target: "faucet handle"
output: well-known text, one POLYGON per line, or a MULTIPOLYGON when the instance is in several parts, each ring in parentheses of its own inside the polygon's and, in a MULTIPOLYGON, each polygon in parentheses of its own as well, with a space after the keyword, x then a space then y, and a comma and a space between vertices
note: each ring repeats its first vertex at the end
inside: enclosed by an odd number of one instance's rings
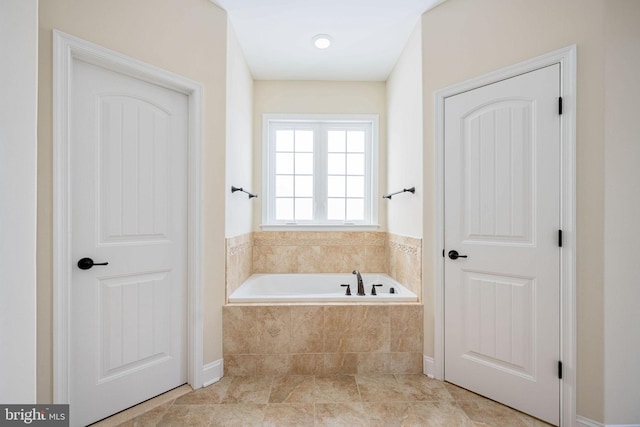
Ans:
POLYGON ((373 284, 372 287, 371 294, 372 296, 376 296, 377 294, 376 289, 374 288, 384 286, 381 284, 373 284))
POLYGON ((342 287, 346 287, 346 290, 345 295, 351 296, 350 285, 348 284, 341 284, 342 287))

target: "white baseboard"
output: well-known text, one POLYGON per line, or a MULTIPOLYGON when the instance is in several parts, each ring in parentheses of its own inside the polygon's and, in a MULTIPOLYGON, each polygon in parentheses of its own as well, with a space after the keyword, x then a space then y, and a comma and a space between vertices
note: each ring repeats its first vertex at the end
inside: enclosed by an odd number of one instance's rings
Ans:
POLYGON ((203 383, 203 387, 206 387, 210 385, 219 381, 223 376, 224 371, 223 368, 223 358, 203 366, 202 375, 203 383))
POLYGON ((576 420, 576 426, 579 427, 604 427, 604 424, 596 422, 587 418, 582 417, 577 415, 576 420))
POLYGON ((576 416, 576 426, 579 427, 640 427, 640 424, 627 424, 623 425, 617 424, 616 425, 612 424, 605 424, 597 422, 581 416, 576 416))
POLYGON ((435 378, 435 360, 431 357, 427 356, 423 356, 423 373, 430 378, 435 378))

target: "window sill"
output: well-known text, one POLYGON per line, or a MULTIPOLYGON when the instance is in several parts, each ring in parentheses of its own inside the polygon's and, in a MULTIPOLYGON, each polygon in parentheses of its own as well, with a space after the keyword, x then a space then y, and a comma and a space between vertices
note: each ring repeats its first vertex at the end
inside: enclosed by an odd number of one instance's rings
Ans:
POLYGON ((340 225, 331 224, 327 225, 315 225, 279 224, 275 225, 261 224, 260 227, 262 231, 379 231, 381 227, 379 224, 359 225, 356 224, 340 225))

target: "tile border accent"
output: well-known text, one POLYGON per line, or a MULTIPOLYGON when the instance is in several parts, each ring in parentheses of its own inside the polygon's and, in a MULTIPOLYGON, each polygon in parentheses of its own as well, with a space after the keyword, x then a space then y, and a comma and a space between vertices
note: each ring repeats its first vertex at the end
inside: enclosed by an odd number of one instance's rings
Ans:
POLYGON ((314 232, 306 231, 290 232, 286 231, 284 232, 253 232, 254 246, 385 246, 387 236, 387 232, 314 232))
POLYGON ((402 236, 388 233, 388 245, 390 249, 410 255, 415 256, 420 256, 421 254, 422 241, 421 239, 402 236))

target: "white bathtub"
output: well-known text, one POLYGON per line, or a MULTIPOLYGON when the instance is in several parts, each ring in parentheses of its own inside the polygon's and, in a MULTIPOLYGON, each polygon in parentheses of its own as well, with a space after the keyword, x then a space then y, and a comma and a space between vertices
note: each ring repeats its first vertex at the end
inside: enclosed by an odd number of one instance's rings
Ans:
POLYGON ((368 302, 418 302, 418 296, 387 275, 383 274, 362 274, 366 295, 358 297, 356 276, 352 274, 334 274, 323 273, 319 274, 254 274, 229 296, 229 303, 316 303, 349 302, 353 303, 368 302), (350 284, 351 296, 344 295, 346 288, 340 284, 350 284), (372 284, 383 284, 375 287, 377 295, 371 295, 372 284), (395 293, 390 293, 392 288, 395 293))

